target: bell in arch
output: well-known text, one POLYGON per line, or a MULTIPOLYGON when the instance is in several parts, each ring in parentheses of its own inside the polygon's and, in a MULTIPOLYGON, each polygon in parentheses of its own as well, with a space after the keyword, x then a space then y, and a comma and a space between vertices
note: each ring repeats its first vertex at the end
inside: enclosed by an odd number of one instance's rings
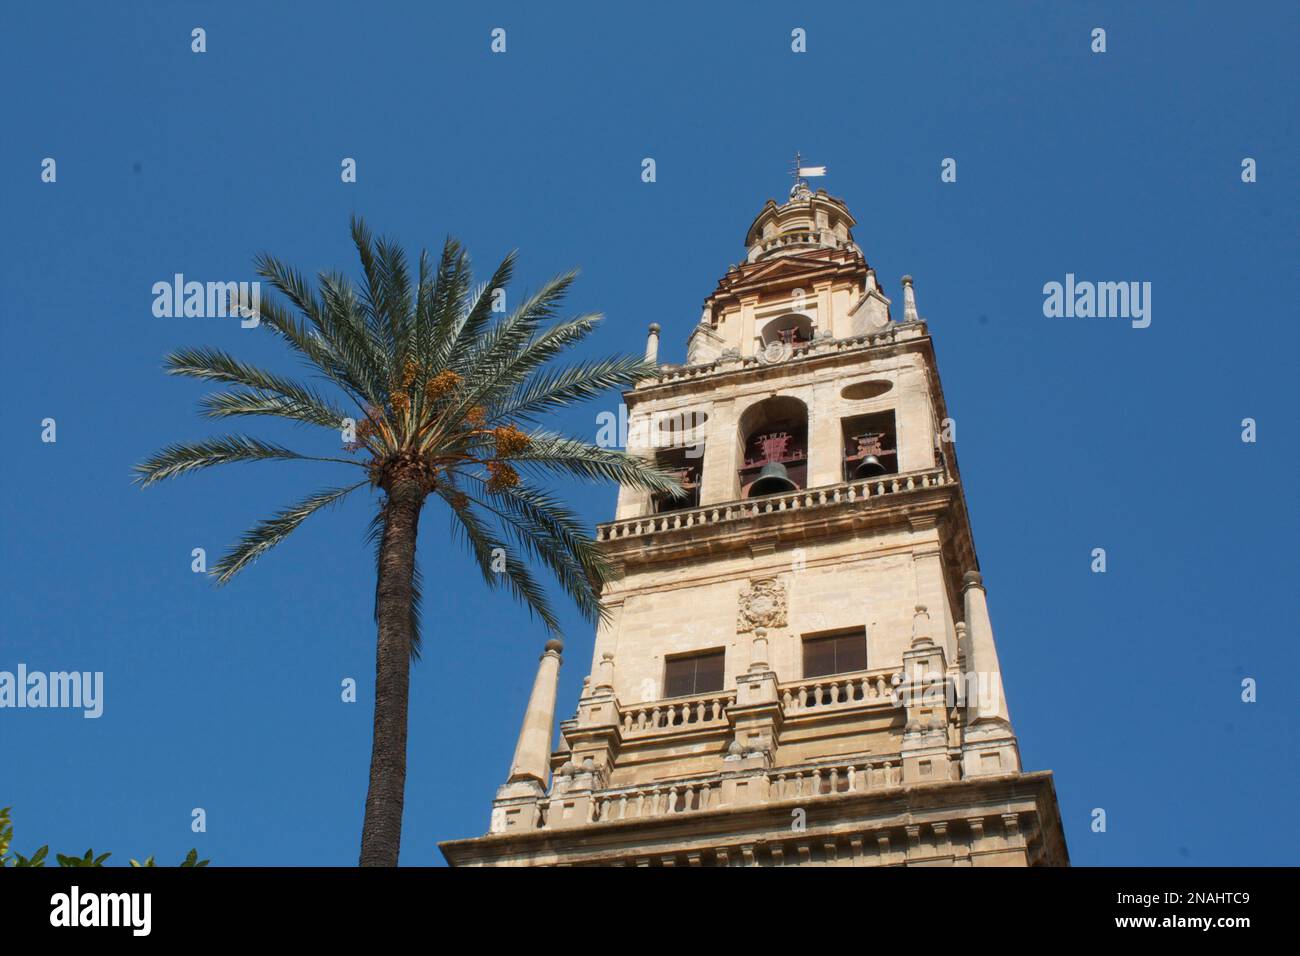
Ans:
POLYGON ((755 497, 798 490, 798 486, 789 477, 786 467, 778 462, 767 462, 761 469, 758 477, 751 485, 749 489, 749 497, 755 497))
POLYGON ((866 455, 862 460, 855 471, 856 478, 865 478, 874 477, 885 473, 886 469, 879 459, 873 455, 866 455))

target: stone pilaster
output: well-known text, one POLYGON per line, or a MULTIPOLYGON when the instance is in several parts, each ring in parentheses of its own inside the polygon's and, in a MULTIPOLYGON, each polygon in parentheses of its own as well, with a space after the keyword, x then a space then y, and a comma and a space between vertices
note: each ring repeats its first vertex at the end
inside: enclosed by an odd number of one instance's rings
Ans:
POLYGON ((903 680, 899 687, 899 694, 906 713, 906 725, 901 751, 904 784, 930 783, 948 780, 950 775, 948 753, 949 690, 946 677, 947 663, 943 647, 935 643, 930 632, 931 622, 926 606, 916 606, 914 616, 912 645, 903 655, 903 680))
POLYGON ((958 653, 955 628, 949 609, 948 593, 942 554, 941 538, 942 532, 936 515, 909 515, 909 523, 914 539, 912 555, 916 589, 916 603, 927 608, 935 624, 934 640, 942 645, 948 660, 956 660, 958 653))

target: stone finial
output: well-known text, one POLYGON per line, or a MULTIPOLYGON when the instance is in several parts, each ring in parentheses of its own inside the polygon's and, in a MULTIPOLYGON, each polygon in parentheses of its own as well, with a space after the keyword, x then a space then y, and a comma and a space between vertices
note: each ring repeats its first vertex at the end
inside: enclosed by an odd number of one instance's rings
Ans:
POLYGON ((904 322, 910 322, 919 321, 919 315, 917 311, 912 277, 906 274, 902 279, 904 298, 904 322))
POLYGON ((645 354, 645 360, 650 363, 657 363, 658 359, 659 335, 661 330, 658 323, 651 323, 649 326, 645 354))
POLYGON ((614 674, 614 655, 609 652, 604 652, 598 665, 597 679, 594 686, 598 690, 612 690, 614 674))
POLYGON ((963 589, 971 587, 978 587, 983 589, 982 576, 980 572, 972 570, 965 573, 963 577, 963 589))

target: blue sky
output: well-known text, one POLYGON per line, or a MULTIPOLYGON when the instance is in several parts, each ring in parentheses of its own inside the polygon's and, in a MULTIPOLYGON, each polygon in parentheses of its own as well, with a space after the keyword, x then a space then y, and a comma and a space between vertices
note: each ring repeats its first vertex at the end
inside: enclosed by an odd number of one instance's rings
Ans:
MULTIPOLYGON (((1054 770, 1072 858, 1077 865, 1297 863, 1296 471, 1297 137, 1293 54, 1300 36, 1294 3, 1170 3, 475 5, 7 3, 0 24, 5 99, 0 179, 5 465, 0 470, 0 669, 104 671, 105 714, 0 709, 0 805, 14 805, 17 846, 179 859, 192 844, 218 864, 353 864, 357 856, 371 733, 373 559, 364 539, 368 500, 317 517, 227 589, 190 572, 191 548, 216 556, 257 518, 338 477, 326 464, 226 468, 143 492, 130 483, 130 466, 163 443, 216 432, 194 410, 203 385, 164 377, 160 358, 181 344, 209 344, 290 371, 270 336, 217 319, 155 319, 150 286, 179 272, 197 279, 251 279, 251 257, 268 249, 306 270, 355 267, 346 221, 354 210, 413 250, 459 235, 485 274, 512 247, 521 250, 520 286, 581 266, 571 306, 609 316, 585 353, 640 351, 648 322, 664 326, 663 359, 679 362, 703 297, 743 251, 744 230, 767 198, 783 196, 794 151, 831 168, 823 184, 855 212, 857 242, 897 302, 898 277, 909 272, 935 340, 1024 765, 1054 770), (1043 317, 1042 286, 1065 277, 1152 283, 1152 324, 1043 317), (360 683, 358 704, 339 702, 341 679, 360 683), (507 29, 507 53, 489 53, 491 28, 507 29), (357 159, 358 182, 340 183, 341 158, 357 159), (1108 573, 1089 573, 1094 547, 1107 549, 1108 573), (940 183, 942 158, 958 160, 957 183, 940 183), (1107 29, 1107 53, 1090 53, 1090 31, 1107 29), (206 28, 208 53, 190 52, 193 27, 206 28), (40 182, 42 158, 57 159, 57 183, 40 182), (207 810, 207 833, 190 833, 192 808, 207 810), (808 53, 790 52, 792 28, 806 29, 808 53), (1258 442, 1240 441, 1242 418, 1258 420, 1258 442), (1240 702, 1245 677, 1258 680, 1258 703, 1240 702), (1241 182, 1242 158, 1258 161, 1258 182, 1241 182), (40 442, 44 418, 57 419, 57 444, 40 442), (1107 810, 1107 833, 1089 831, 1094 807, 1107 810), (656 159, 657 183, 640 181, 642 158, 656 159)), ((539 625, 482 583, 433 512, 422 522, 426 596, 425 660, 414 669, 403 863, 438 864, 437 840, 483 833, 494 789, 503 779, 543 639, 539 625)), ((590 660, 592 633, 569 609, 559 712, 569 715, 590 660)), ((613 487, 571 493, 592 523, 613 514, 613 487)), ((614 395, 555 422, 589 438, 614 395)), ((272 428, 259 433, 313 447, 316 437, 272 428)))

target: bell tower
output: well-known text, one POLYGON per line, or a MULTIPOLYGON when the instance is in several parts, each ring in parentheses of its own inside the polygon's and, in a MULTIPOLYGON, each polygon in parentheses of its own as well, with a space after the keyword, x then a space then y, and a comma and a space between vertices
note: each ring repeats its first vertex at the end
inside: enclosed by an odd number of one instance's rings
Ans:
MULTIPOLYGON (((677 499, 621 488, 614 519, 597 527, 597 540, 621 573, 602 593, 609 619, 597 629, 591 670, 573 716, 559 724, 559 749, 549 754, 561 647, 552 641, 544 652, 508 778, 496 795, 488 835, 440 845, 452 865, 553 865, 718 866, 1069 865, 1051 772, 1023 770, 1011 720, 928 324, 918 315, 911 277, 901 279, 901 317, 853 239, 854 218, 843 202, 798 180, 784 205, 769 200, 747 230, 745 262, 730 266, 706 301, 686 344, 686 358, 626 394, 630 448, 677 472, 686 494, 677 499)), ((660 327, 652 324, 645 354, 658 361, 660 327)))

